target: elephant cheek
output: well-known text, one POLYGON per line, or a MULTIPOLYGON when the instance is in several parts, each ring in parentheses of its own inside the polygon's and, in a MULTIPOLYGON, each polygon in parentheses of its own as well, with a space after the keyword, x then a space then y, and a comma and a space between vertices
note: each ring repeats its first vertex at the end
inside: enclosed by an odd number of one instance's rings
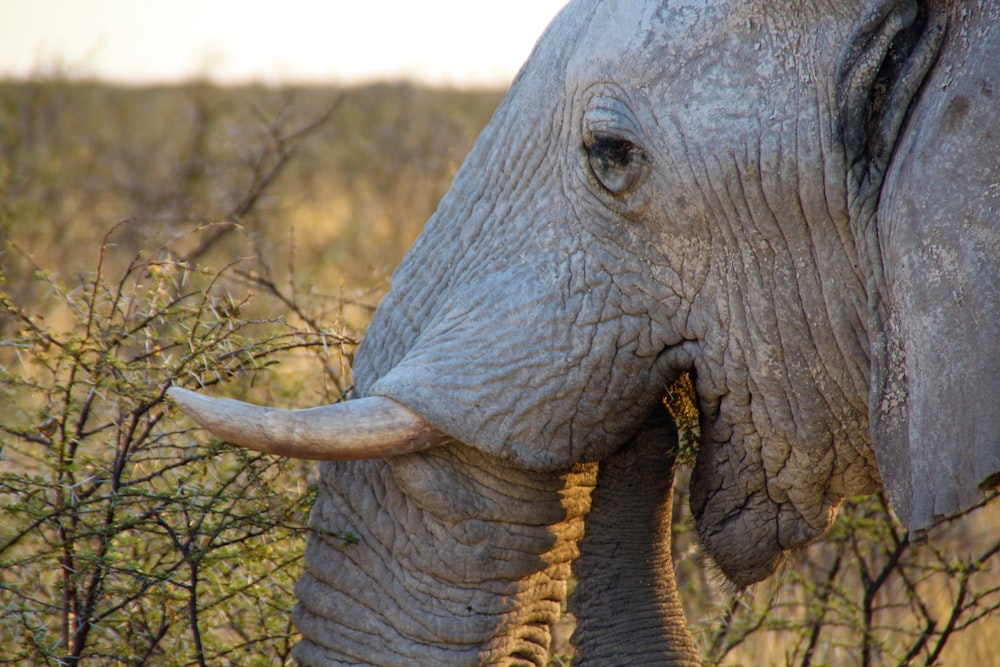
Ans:
POLYGON ((1000 30, 995 29, 963 60, 950 55, 938 69, 962 73, 957 81, 949 74, 937 74, 927 88, 938 93, 920 104, 909 124, 911 128, 890 169, 878 214, 878 229, 885 283, 874 309, 873 374, 871 408, 876 456, 894 510, 911 531, 923 531, 942 517, 962 511, 979 500, 981 490, 996 486, 1000 469, 1000 292, 1000 118, 998 62, 1000 30))

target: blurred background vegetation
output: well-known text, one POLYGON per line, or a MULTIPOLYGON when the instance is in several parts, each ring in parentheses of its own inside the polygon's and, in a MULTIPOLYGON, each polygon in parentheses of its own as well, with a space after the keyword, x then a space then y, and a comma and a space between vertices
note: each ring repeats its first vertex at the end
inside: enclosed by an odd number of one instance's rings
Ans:
MULTIPOLYGON (((287 665, 295 633, 289 621, 312 495, 311 465, 237 451, 194 428, 162 401, 166 387, 227 385, 222 394, 293 407, 335 401, 348 391, 353 351, 397 264, 448 187, 455 170, 502 96, 498 91, 435 91, 400 84, 342 89, 215 88, 205 84, 134 90, 51 80, 0 85, 0 587, 0 665, 287 665)), ((997 507, 978 510, 933 531, 929 546, 911 547, 879 497, 850 501, 829 538, 793 557, 780 575, 749 593, 733 594, 697 555, 681 479, 675 509, 675 559, 690 624, 709 665, 993 665, 1000 632, 1000 534, 997 507)), ((551 662, 567 665, 572 654, 559 631, 551 662)))

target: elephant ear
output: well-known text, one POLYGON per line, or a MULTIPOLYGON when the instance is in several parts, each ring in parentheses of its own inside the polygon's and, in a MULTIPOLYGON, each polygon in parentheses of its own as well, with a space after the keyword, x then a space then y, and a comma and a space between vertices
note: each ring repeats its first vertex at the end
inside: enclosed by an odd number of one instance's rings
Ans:
POLYGON ((872 428, 879 468, 888 497, 897 516, 910 530, 912 540, 921 541, 930 527, 943 518, 960 513, 979 502, 984 492, 1000 489, 1000 375, 996 360, 980 365, 974 355, 956 367, 949 360, 919 349, 923 337, 913 332, 920 326, 919 317, 892 314, 890 330, 874 360, 881 371, 873 376, 872 428), (904 331, 911 333, 904 342, 897 336, 904 331))
POLYGON ((869 198, 879 187, 913 99, 923 84, 925 77, 935 63, 946 33, 947 17, 943 10, 926 12, 920 9, 916 1, 885 3, 865 17, 855 28, 853 39, 849 41, 842 57, 837 93, 844 143, 853 179, 863 199, 869 198))
POLYGON ((922 96, 911 111, 904 138, 895 149, 878 205, 877 233, 882 279, 874 305, 873 373, 870 410, 875 451, 883 481, 897 515, 918 538, 939 519, 965 511, 1000 484, 1000 213, 996 199, 1000 173, 1000 108, 991 91, 1000 88, 1000 27, 983 28, 974 43, 946 48, 924 88, 937 94, 922 96))

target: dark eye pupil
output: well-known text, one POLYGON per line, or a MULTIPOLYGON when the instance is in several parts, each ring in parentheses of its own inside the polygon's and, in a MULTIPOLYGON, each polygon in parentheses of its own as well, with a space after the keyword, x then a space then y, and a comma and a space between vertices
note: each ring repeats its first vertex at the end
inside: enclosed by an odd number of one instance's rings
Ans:
POLYGON ((643 152, 634 144, 628 140, 616 137, 595 136, 586 148, 591 171, 604 188, 613 194, 620 195, 630 191, 638 182, 642 173, 645 160, 643 152))
POLYGON ((621 167, 626 165, 631 160, 632 152, 634 147, 630 142, 621 139, 601 138, 595 141, 590 151, 591 159, 608 168, 621 167))

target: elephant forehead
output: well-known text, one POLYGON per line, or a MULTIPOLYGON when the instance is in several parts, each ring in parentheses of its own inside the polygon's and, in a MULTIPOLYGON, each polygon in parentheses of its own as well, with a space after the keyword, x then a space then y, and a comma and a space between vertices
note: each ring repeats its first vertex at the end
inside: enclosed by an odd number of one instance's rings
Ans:
POLYGON ((684 116, 688 125, 712 131, 731 126, 734 120, 748 117, 772 120, 801 115, 806 108, 823 106, 823 81, 830 81, 837 70, 847 35, 861 11, 847 3, 821 9, 797 2, 794 9, 779 6, 785 3, 736 1, 691 2, 600 2, 596 8, 580 3, 592 13, 582 30, 567 67, 567 86, 570 91, 582 89, 595 82, 618 82, 646 97, 659 113, 684 116))

